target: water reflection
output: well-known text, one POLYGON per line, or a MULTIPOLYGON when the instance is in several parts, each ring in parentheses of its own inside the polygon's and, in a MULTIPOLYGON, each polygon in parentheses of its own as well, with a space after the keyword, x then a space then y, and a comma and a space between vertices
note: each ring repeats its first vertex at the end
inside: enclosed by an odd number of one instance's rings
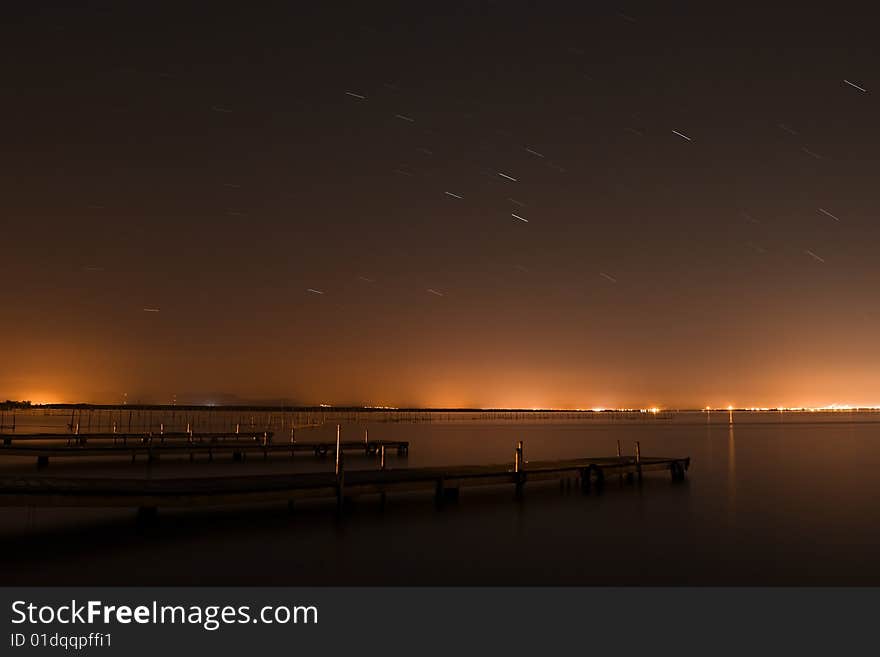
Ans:
MULTIPOLYGON (((518 505, 509 487, 469 493, 458 503, 436 511, 432 494, 389 494, 384 511, 378 497, 358 499, 350 513, 339 519, 332 503, 302 502, 291 515, 282 504, 251 508, 160 513, 156 524, 138 527, 130 510, 0 509, 0 580, 5 584, 296 584, 300 585, 415 584, 647 584, 880 585, 880 528, 876 500, 880 498, 880 441, 880 414, 735 413, 733 424, 722 408, 704 417, 698 412, 667 420, 520 423, 498 420, 482 422, 369 422, 369 438, 413 441, 408 462, 390 455, 388 468, 512 462, 511 448, 523 439, 531 461, 590 455, 615 456, 618 440, 625 455, 638 440, 644 456, 692 456, 687 485, 671 485, 668 473, 647 473, 642 488, 607 481, 604 494, 581 495, 575 486, 529 482, 518 505), (244 568, 229 569, 229 554, 260 555, 244 568), (816 473, 821 473, 828 495, 816 496, 816 473)), ((188 477, 333 470, 333 459, 295 458, 199 461, 164 459, 153 464, 55 462, 39 476, 70 475, 188 477)), ((0 458, 0 476, 36 473, 33 462, 0 458)), ((302 431, 321 440, 335 439, 335 423, 302 431)), ((353 453, 345 463, 354 469, 375 467, 375 460, 353 453)), ((231 413, 214 424, 251 426, 251 417, 231 413)), ((343 436, 362 437, 366 423, 343 425, 343 436)), ((283 418, 254 418, 257 426, 274 423, 278 432, 283 418)), ((190 418, 165 416, 183 428, 190 418)), ((62 428, 71 417, 48 418, 62 428)), ((91 429, 109 424, 94 415, 91 429)), ((289 416, 283 419, 287 438, 293 418, 289 416)), ((196 418, 199 427, 210 424, 206 418, 196 418)))
POLYGON ((736 448, 734 430, 732 422, 728 429, 728 445, 727 482, 728 521, 731 525, 735 524, 737 483, 736 474, 736 448))

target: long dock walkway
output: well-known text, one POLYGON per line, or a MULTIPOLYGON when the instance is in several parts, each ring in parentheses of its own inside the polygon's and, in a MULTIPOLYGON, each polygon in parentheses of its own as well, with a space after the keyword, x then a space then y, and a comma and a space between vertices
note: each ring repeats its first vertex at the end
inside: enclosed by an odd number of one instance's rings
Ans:
MULTIPOLYGON (((283 442, 273 442, 273 432, 179 432, 155 434, 121 433, 68 434, 62 433, 3 434, 0 456, 36 458, 37 467, 47 467, 50 458, 119 457, 130 457, 133 463, 140 455, 153 462, 163 455, 188 456, 192 461, 198 456, 206 456, 210 459, 219 454, 231 454, 234 460, 244 460, 248 453, 259 453, 265 458, 272 454, 284 454, 292 456, 298 452, 312 453, 319 458, 334 454, 338 443, 331 441, 302 441, 292 438, 283 442)), ((395 450, 401 456, 409 454, 409 441, 371 440, 366 433, 363 441, 341 441, 342 450, 362 451, 367 455, 376 455, 382 447, 395 450)))
POLYGON ((524 461, 522 443, 516 447, 514 463, 419 468, 385 469, 384 449, 380 449, 380 468, 371 470, 344 470, 343 449, 337 450, 336 466, 333 472, 225 477, 156 479, 23 477, 0 477, 0 506, 40 507, 133 507, 150 514, 160 507, 191 507, 278 502, 314 498, 335 498, 340 509, 344 499, 365 495, 379 495, 384 502, 386 494, 398 492, 433 491, 438 503, 458 499, 459 489, 488 486, 511 485, 520 496, 527 482, 575 479, 586 493, 594 486, 601 489, 608 477, 616 475, 632 480, 652 471, 668 471, 674 481, 683 480, 690 465, 690 458, 641 457, 637 448, 635 457, 606 457, 534 462, 524 461))

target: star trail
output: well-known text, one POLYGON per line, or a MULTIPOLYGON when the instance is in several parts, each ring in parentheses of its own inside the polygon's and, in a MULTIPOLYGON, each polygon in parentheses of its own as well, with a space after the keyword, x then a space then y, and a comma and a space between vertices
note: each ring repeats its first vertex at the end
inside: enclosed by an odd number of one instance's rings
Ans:
POLYGON ((369 8, 352 3, 345 12, 277 3, 256 7, 161 2, 148 5, 16 8, 1 30, 11 56, 4 103, 10 129, 4 148, 4 298, 0 336, 5 347, 0 397, 117 402, 123 394, 149 401, 222 399, 441 406, 570 407, 721 406, 732 398, 759 406, 875 403, 880 396, 880 357, 873 345, 880 326, 876 165, 880 142, 874 93, 879 56, 867 14, 802 7, 795 11, 728 3, 678 15, 647 2, 612 8, 572 2, 546 7, 524 2, 369 8))

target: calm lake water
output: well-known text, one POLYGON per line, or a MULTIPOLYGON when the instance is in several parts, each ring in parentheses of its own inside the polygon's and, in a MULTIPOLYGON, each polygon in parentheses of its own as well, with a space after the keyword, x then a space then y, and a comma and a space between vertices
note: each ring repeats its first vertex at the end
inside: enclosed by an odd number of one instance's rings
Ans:
MULTIPOLYGON (((431 423, 367 422, 356 416, 342 427, 344 439, 358 439, 368 427, 371 438, 410 440, 409 458, 388 457, 390 468, 512 461, 515 441, 524 440, 526 458, 535 460, 615 454, 617 439, 630 454, 637 439, 645 456, 691 456, 692 464, 686 483, 672 483, 668 474, 651 473, 640 486, 610 480, 601 494, 560 489, 558 484, 527 484, 525 498, 514 502, 512 489, 463 490, 459 502, 437 510, 430 495, 390 495, 384 510, 371 498, 361 498, 339 519, 332 503, 301 504, 290 514, 284 505, 201 511, 162 511, 155 525, 138 524, 132 510, 50 509, 0 509, 0 579, 4 584, 263 585, 437 584, 622 585, 880 585, 880 413, 736 413, 730 425, 726 411, 638 417, 604 416, 587 420, 439 416, 431 423)), ((334 462, 300 454, 293 462, 283 457, 234 463, 228 457, 209 462, 163 461, 152 466, 121 461, 81 463, 54 461, 39 476, 106 476, 173 477, 332 469, 334 462)), ((62 429, 71 418, 66 414, 19 417, 17 431, 62 429)), ((38 474, 32 460, 0 458, 0 476, 38 474)), ((297 432, 300 439, 335 439, 335 421, 297 432)), ((353 454, 347 457, 346 468, 371 468, 375 461, 353 454)), ((214 413, 214 428, 251 420, 214 413)), ((273 422, 280 437, 280 418, 259 417, 254 424, 273 422)))

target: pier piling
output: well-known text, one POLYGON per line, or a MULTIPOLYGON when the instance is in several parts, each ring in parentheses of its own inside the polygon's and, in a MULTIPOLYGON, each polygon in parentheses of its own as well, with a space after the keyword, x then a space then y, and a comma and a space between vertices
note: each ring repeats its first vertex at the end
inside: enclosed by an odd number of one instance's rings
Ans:
MULTIPOLYGON (((621 445, 619 438, 616 442, 617 452, 617 457, 619 462, 622 462, 622 458, 621 445)), ((619 482, 622 483, 623 481, 623 473, 619 474, 619 482)))
POLYGON ((336 453, 335 470, 337 494, 337 510, 341 511, 343 506, 344 498, 344 461, 343 450, 341 440, 341 427, 337 423, 336 453))
POLYGON ((638 480, 640 483, 642 480, 642 472, 640 450, 640 442, 636 440, 635 447, 635 458, 636 468, 638 480))
POLYGON ((337 434, 337 454, 335 471, 309 472, 292 477, 288 474, 277 474, 157 479, 36 476, 0 476, 0 506, 38 507, 128 507, 149 509, 160 507, 191 507, 291 501, 316 498, 335 499, 337 509, 342 510, 347 499, 359 496, 377 496, 383 501, 387 493, 411 493, 433 488, 438 507, 458 499, 461 488, 488 487, 510 485, 521 488, 526 474, 530 483, 558 481, 562 490, 571 491, 573 478, 579 479, 579 487, 585 491, 594 486, 597 493, 601 492, 607 476, 620 473, 670 471, 674 483, 683 480, 690 464, 689 457, 642 457, 638 445, 637 460, 619 459, 615 456, 529 462, 526 472, 522 446, 517 442, 514 468, 508 463, 393 469, 387 469, 381 461, 381 445, 379 467, 374 469, 344 471, 344 449, 340 429, 337 434))
POLYGON ((525 482, 524 461, 524 454, 523 441, 518 441, 515 451, 515 462, 514 466, 515 478, 515 494, 518 498, 522 496, 523 488, 525 482))

